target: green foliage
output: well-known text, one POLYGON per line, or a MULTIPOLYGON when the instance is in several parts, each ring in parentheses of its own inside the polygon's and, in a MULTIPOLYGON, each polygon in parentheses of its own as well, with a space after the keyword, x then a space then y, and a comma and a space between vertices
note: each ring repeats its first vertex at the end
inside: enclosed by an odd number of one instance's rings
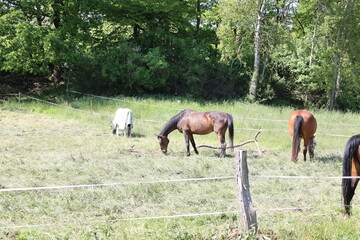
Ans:
POLYGON ((165 85, 167 78, 167 74, 169 65, 164 57, 158 48, 152 49, 146 54, 144 54, 136 47, 125 42, 120 45, 113 46, 109 45, 107 54, 99 53, 99 57, 93 56, 88 56, 88 58, 84 58, 74 64, 72 68, 82 69, 82 71, 77 71, 74 73, 69 73, 69 77, 74 81, 72 84, 77 86, 82 89, 92 92, 101 92, 106 91, 110 93, 122 92, 130 94, 146 91, 150 91, 161 88, 165 85), (91 89, 98 89, 95 91, 91 89), (96 71, 93 69, 99 69, 96 71))
MULTIPOLYGON (((254 63, 254 34, 259 1, 215 0, 148 0, 103 1, 99 0, 3 0, 0 6, 0 56, 1 88, 8 89, 8 82, 24 81, 25 86, 30 79, 49 79, 57 85, 66 82, 70 88, 97 93, 117 94, 122 93, 131 95, 153 93, 179 95, 202 99, 244 98, 249 89, 254 63)), ((345 98, 353 95, 357 88, 357 77, 360 67, 360 32, 359 1, 280 0, 267 2, 261 23, 261 57, 257 98, 259 102, 283 102, 305 107, 327 108, 333 99, 335 108, 343 110, 360 110, 357 97, 345 98), (336 89, 336 79, 340 79, 340 85, 336 89)))
POLYGON ((46 72, 48 70, 46 62, 43 59, 47 57, 43 47, 45 43, 43 37, 47 33, 48 29, 45 29, 33 24, 31 24, 25 21, 25 17, 21 11, 16 11, 16 10, 0 17, 0 22, 1 36, 0 51, 1 55, 0 70, 19 73, 26 73, 37 74, 46 72))

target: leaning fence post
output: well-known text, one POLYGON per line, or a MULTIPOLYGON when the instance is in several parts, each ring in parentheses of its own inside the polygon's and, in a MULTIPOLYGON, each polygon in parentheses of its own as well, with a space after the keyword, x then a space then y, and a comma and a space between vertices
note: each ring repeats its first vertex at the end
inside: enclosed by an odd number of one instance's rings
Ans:
POLYGON ((92 100, 91 98, 89 102, 90 104, 90 113, 92 116, 93 112, 93 107, 92 100))
POLYGON ((252 203, 250 192, 248 174, 247 155, 247 151, 243 150, 239 150, 241 151, 237 151, 235 156, 236 158, 237 183, 239 205, 241 210, 241 215, 243 227, 246 232, 253 230, 257 233, 257 224, 256 211, 252 203))

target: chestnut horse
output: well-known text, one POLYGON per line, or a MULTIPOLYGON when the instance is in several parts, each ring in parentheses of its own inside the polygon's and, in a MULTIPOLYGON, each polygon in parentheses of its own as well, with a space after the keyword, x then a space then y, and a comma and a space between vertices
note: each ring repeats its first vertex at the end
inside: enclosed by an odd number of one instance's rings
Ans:
POLYGON ((225 113, 217 111, 205 112, 198 112, 188 109, 186 109, 170 119, 163 128, 157 136, 160 144, 161 151, 166 154, 168 143, 169 143, 168 134, 177 129, 180 132, 184 134, 186 145, 187 153, 186 151, 188 157, 190 154, 189 139, 197 155, 198 151, 193 137, 193 134, 205 135, 215 131, 221 144, 221 150, 220 157, 224 157, 226 150, 225 134, 228 127, 229 131, 230 148, 234 147, 233 146, 233 135, 234 137, 233 120, 232 115, 225 113))
POLYGON ((314 116, 307 110, 298 110, 291 113, 289 123, 289 132, 292 139, 292 155, 291 160, 296 163, 298 159, 298 154, 300 150, 300 143, 302 138, 304 141, 304 150, 303 148, 304 161, 306 161, 306 157, 307 149, 309 150, 310 159, 314 157, 314 150, 316 143, 314 140, 317 127, 317 122, 314 116))
MULTIPOLYGON (((355 135, 350 138, 346 143, 344 152, 342 170, 343 177, 357 176, 358 177, 360 176, 360 133, 359 135, 355 135)), ((342 183, 342 189, 344 205, 345 210, 345 214, 350 215, 350 203, 353 197, 358 183, 360 179, 359 178, 343 178, 342 183)))

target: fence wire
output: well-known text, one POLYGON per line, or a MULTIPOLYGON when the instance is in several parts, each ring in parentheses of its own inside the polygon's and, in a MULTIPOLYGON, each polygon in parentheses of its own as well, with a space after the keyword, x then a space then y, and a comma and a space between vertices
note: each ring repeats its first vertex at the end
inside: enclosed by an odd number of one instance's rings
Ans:
MULTIPOLYGON (((163 106, 152 105, 150 104, 140 103, 113 98, 100 96, 91 94, 83 93, 75 91, 68 90, 66 91, 72 93, 81 94, 87 96, 95 97, 104 99, 109 100, 126 102, 140 104, 154 107, 171 109, 176 110, 184 110, 180 109, 163 106)), ((23 96, 33 100, 38 101, 55 106, 61 107, 72 110, 85 113, 89 113, 89 111, 75 108, 55 103, 23 94, 20 94, 23 96)), ((269 119, 263 118, 240 117, 233 116, 237 118, 261 121, 285 122, 288 122, 288 120, 269 119)), ((352 135, 333 134, 325 133, 318 133, 318 134, 326 136, 346 138, 350 138, 352 135)), ((165 121, 161 121, 149 119, 133 118, 136 120, 147 122, 151 122, 163 124, 165 123, 165 121)), ((262 131, 267 132, 288 133, 288 130, 270 129, 261 129, 262 131)), ((114 116, 109 114, 105 114, 92 111, 91 114, 108 117, 110 118, 114 116)), ((235 128, 235 130, 257 131, 260 129, 246 128, 235 128)), ((347 126, 358 126, 351 124, 341 124, 347 126)), ((10 94, 16 96, 21 96, 18 94, 10 94)), ((330 124, 329 122, 324 124, 330 124)))
MULTIPOLYGON (((82 188, 107 187, 123 185, 138 184, 145 184, 168 183, 181 182, 204 181, 214 180, 233 179, 237 176, 225 176, 223 177, 195 178, 183 179, 161 180, 144 181, 138 182, 134 181, 130 182, 105 183, 99 184, 86 184, 74 185, 54 186, 32 187, 8 188, 0 189, 0 192, 38 191, 43 190, 50 190, 67 189, 82 188)), ((237 214, 239 211, 226 211, 224 212, 193 213, 165 216, 155 216, 132 218, 127 218, 99 221, 82 221, 57 223, 41 224, 29 225, 7 226, 0 226, 0 229, 8 229, 31 228, 46 227, 70 225, 76 225, 100 223, 108 223, 124 221, 145 220, 174 218, 187 217, 203 216, 229 214, 237 214)), ((250 175, 249 178, 267 178, 290 179, 360 179, 360 177, 326 176, 276 176, 272 175, 266 176, 254 175, 250 175)), ((333 207, 335 206, 328 206, 310 207, 312 206, 296 207, 270 208, 259 208, 255 211, 265 212, 263 211, 288 211, 307 210, 333 207)), ((20 94, 5 94, 11 96, 24 96, 30 99, 57 106, 81 112, 89 113, 89 111, 79 109, 47 101, 19 93, 20 94)), ((73 93, 110 100, 135 103, 136 102, 127 101, 119 99, 105 97, 68 90, 68 92, 73 93)), ((263 121, 288 122, 287 120, 268 119, 262 118, 238 117, 239 118, 263 121)), ((178 110, 182 110, 182 109, 146 104, 142 103, 143 105, 178 110)), ((338 137, 351 137, 351 136, 336 134, 325 134, 323 135, 338 137)), ((92 114, 111 117, 110 115, 94 112, 92 114)), ((139 120, 153 122, 160 122, 150 119, 136 119, 139 120)), ((238 128, 242 130, 254 130, 258 131, 258 129, 242 128, 238 128)), ((264 131, 274 131, 279 132, 278 130, 262 129, 264 131)), ((359 126, 354 124, 341 124, 348 126, 359 126)))

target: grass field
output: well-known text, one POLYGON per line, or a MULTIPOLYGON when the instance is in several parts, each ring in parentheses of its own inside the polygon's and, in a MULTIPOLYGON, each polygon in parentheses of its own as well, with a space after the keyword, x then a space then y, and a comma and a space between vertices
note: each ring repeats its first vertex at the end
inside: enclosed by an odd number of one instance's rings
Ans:
MULTIPOLYGON (((306 179, 262 178, 257 176, 341 176, 341 162, 342 152, 349 135, 359 134, 360 115, 353 113, 329 112, 322 110, 312 110, 319 124, 316 139, 315 160, 304 162, 301 155, 297 164, 290 162, 290 139, 287 128, 287 120, 293 109, 289 107, 273 107, 236 101, 204 103, 177 98, 138 98, 122 97, 117 101, 73 95, 67 95, 56 101, 64 107, 51 105, 23 97, 20 106, 16 100, 2 103, 0 107, 0 189, 32 188, 50 186, 64 186, 127 183, 107 186, 0 192, 0 238, 9 239, 335 239, 359 239, 360 194, 355 195, 353 202, 353 217, 344 219, 341 206, 341 179, 310 178, 306 179), (226 158, 219 158, 219 151, 200 147, 198 155, 185 156, 185 146, 182 134, 174 132, 169 135, 170 142, 167 156, 161 153, 155 135, 169 119, 186 107, 200 111, 219 110, 233 114, 235 127, 235 144, 252 138, 259 128, 263 129, 258 138, 262 154, 258 153, 255 143, 246 145, 242 149, 247 149, 252 199, 257 210, 259 233, 256 237, 245 234, 242 230, 236 194, 236 180, 232 178, 219 180, 149 183, 138 183, 165 180, 235 176, 234 153, 228 152, 226 158), (127 107, 133 109, 135 120, 132 139, 112 136, 109 123, 118 107, 127 107), (147 219, 151 217, 206 213, 227 212, 213 215, 147 219), (93 113, 89 114, 91 100, 93 113), (294 207, 302 209, 297 210, 285 209, 294 207), (69 108, 75 108, 82 111, 76 111, 69 108)), ((204 136, 194 136, 197 144, 219 145, 215 133, 204 136)))

